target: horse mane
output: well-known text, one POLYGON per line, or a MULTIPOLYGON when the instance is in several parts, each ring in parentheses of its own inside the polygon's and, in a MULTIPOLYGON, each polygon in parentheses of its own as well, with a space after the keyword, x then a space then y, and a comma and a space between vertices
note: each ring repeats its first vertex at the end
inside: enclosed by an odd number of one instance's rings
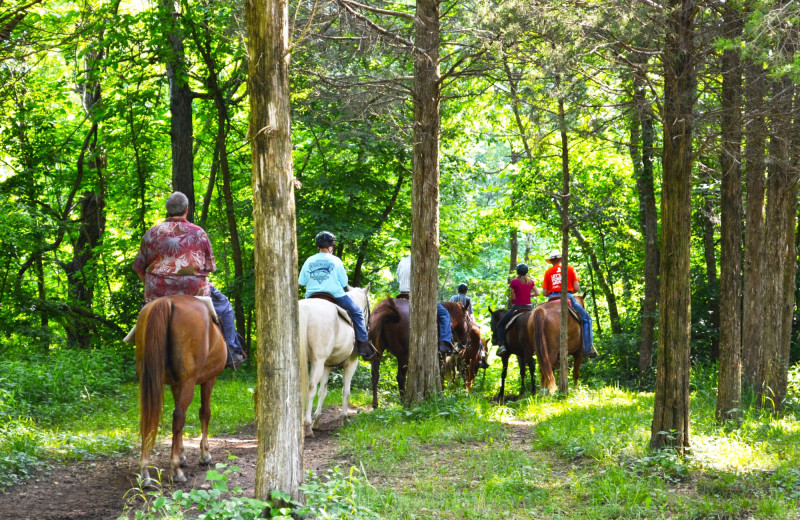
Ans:
POLYGON ((455 313, 459 323, 461 320, 465 312, 461 304, 457 302, 453 302, 447 301, 449 302, 443 302, 442 304, 448 311, 452 316, 454 313, 454 311, 458 311, 455 313))

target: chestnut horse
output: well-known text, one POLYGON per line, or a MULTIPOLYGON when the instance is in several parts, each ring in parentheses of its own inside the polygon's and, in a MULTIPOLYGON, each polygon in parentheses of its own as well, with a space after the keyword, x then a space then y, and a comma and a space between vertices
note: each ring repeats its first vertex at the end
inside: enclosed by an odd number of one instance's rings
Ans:
POLYGON ((227 349, 222 333, 213 320, 211 312, 206 304, 195 296, 173 295, 153 300, 142 308, 138 316, 135 333, 135 357, 140 389, 140 426, 142 441, 140 464, 140 476, 143 486, 150 487, 154 483, 148 473, 148 458, 156 438, 163 405, 164 384, 170 385, 175 405, 172 428, 172 444, 169 475, 175 482, 187 482, 180 465, 185 459, 182 433, 185 424, 187 407, 191 404, 196 384, 201 386, 201 404, 199 413, 202 433, 200 444, 200 465, 212 464, 208 441, 208 425, 210 417, 210 400, 215 381, 226 365, 227 349))
POLYGON ((446 373, 453 373, 454 380, 456 370, 462 377, 467 391, 471 391, 474 380, 477 373, 481 350, 484 341, 481 337, 480 327, 469 317, 469 303, 463 306, 456 302, 443 302, 442 304, 450 313, 453 337, 458 343, 460 352, 456 355, 447 357, 442 372, 443 380, 446 373))
POLYGON ((380 364, 383 357, 383 353, 387 350, 397 358, 398 370, 396 376, 400 394, 402 400, 405 394, 405 381, 408 368, 409 350, 410 320, 409 321, 410 307, 409 300, 401 298, 387 298, 375 306, 370 316, 368 332, 369 338, 379 353, 372 362, 372 376, 373 408, 377 410, 378 404, 377 390, 380 372, 380 364))
MULTIPOLYGON (((542 388, 554 393, 557 388, 553 371, 559 360, 561 311, 560 308, 561 304, 559 299, 555 299, 537 306, 528 318, 527 326, 528 334, 532 338, 540 364, 541 382, 542 388)), ((580 367, 583 357, 583 349, 582 332, 580 324, 571 313, 568 322, 568 354, 573 356, 573 385, 577 385, 580 372, 580 367)), ((580 304, 584 305, 584 295, 574 295, 580 304)))
MULTIPOLYGON (((513 321, 510 327, 506 330, 507 348, 507 353, 501 357, 503 365, 501 377, 501 386, 495 400, 503 403, 505 382, 507 375, 509 357, 513 354, 517 356, 520 368, 520 396, 525 390, 525 366, 529 369, 531 380, 531 394, 536 395, 535 378, 535 367, 534 352, 527 325, 531 311, 522 311, 513 321)), ((506 313, 506 309, 499 309, 492 311, 490 306, 492 337, 493 343, 497 344, 497 329, 498 323, 506 313)))

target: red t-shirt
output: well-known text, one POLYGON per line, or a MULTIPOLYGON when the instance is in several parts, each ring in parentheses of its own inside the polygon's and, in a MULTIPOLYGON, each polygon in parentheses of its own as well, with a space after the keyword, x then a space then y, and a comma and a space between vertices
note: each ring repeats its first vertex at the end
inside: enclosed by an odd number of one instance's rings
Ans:
POLYGON ((531 294, 535 285, 535 284, 532 280, 530 284, 526 285, 521 282, 519 278, 514 278, 510 283, 510 287, 513 291, 515 295, 512 304, 515 305, 531 305, 531 294))
MULTIPOLYGON (((562 289, 562 269, 561 264, 550 266, 550 268, 545 272, 543 283, 543 289, 548 292, 548 296, 554 293, 560 293, 562 289)), ((568 279, 567 292, 574 292, 574 282, 580 281, 576 274, 575 270, 572 266, 568 266, 568 279)))

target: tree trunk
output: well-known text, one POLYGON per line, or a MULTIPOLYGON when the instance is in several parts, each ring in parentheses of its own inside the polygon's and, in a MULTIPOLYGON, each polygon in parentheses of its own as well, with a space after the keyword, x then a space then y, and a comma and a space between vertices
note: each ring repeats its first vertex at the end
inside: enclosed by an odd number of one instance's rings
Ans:
MULTIPOLYGON (((719 345, 719 301, 718 297, 719 285, 717 276, 715 242, 715 223, 714 206, 710 196, 706 194, 703 198, 703 206, 701 210, 701 219, 703 227, 703 250, 706 267, 707 285, 709 292, 707 297, 708 319, 712 331, 711 340, 711 358, 714 362, 718 359, 719 345)), ((713 182, 711 176, 705 171, 704 182, 710 186, 713 182)))
POLYGON ((569 317, 567 291, 568 293, 568 266, 569 232, 570 228, 569 222, 570 175, 569 166, 568 143, 567 129, 563 98, 559 98, 558 103, 561 141, 562 176, 561 210, 562 242, 562 276, 560 308, 559 378, 559 392, 565 395, 569 394, 568 348, 568 333, 569 317))
POLYGON ((518 243, 518 232, 516 229, 512 229, 510 233, 509 248, 510 246, 510 255, 509 272, 513 274, 515 271, 518 264, 518 252, 519 248, 518 243))
POLYGON ((662 260, 660 272, 661 289, 660 298, 658 357, 650 449, 659 449, 668 445, 682 453, 690 444, 689 409, 691 297, 690 286, 691 180, 693 109, 696 95, 696 74, 694 56, 694 26, 695 0, 669 0, 671 12, 666 33, 666 41, 663 55, 664 75, 664 91, 663 114, 664 136, 663 171, 661 210, 662 220, 662 260))
POLYGON ((752 388, 764 377, 759 374, 760 361, 763 357, 761 339, 764 295, 763 291, 764 227, 764 201, 766 181, 765 174, 766 164, 765 151, 766 133, 764 100, 766 84, 765 72, 760 65, 750 65, 746 67, 745 81, 746 109, 747 114, 745 127, 746 139, 745 157, 746 171, 746 212, 743 287, 742 336, 742 374, 743 384, 752 388))
POLYGON ((412 190, 412 266, 410 312, 410 350, 408 378, 405 396, 407 404, 420 402, 432 395, 441 393, 437 351, 438 326, 436 317, 438 290, 439 236, 439 169, 440 101, 439 66, 441 40, 440 35, 440 10, 438 0, 417 0, 415 22, 414 81, 413 175, 412 190))
POLYGON ((245 4, 248 61, 248 88, 250 103, 249 135, 252 149, 252 175, 254 234, 256 325, 258 331, 256 411, 258 450, 255 499, 270 500, 272 491, 280 490, 287 493, 295 500, 302 501, 303 463, 303 438, 301 426, 300 371, 298 352, 297 252, 290 116, 288 9, 286 0, 248 0, 245 4))
POLYGON ((793 232, 797 209, 797 190, 794 173, 790 164, 790 148, 792 99, 793 87, 789 79, 772 81, 773 94, 771 103, 770 155, 768 172, 765 241, 765 256, 762 292, 764 305, 772 310, 763 314, 762 345, 761 380, 756 382, 757 405, 775 411, 781 409, 785 395, 789 360, 788 355, 791 333, 790 323, 794 298, 787 298, 789 283, 793 294, 796 255, 793 232))
POLYGON ((615 295, 612 288, 608 282, 602 269, 600 263, 593 246, 573 223, 571 226, 572 232, 580 244, 582 249, 589 257, 594 272, 597 273, 598 283, 603 293, 608 305, 610 323, 611 323, 612 334, 618 334, 622 332, 622 329, 615 295))
MULTIPOLYGON (((741 101, 742 68, 738 49, 726 49, 723 53, 721 62, 723 79, 721 101, 722 110, 720 163, 722 176, 721 197, 721 234, 720 322, 718 395, 716 409, 716 419, 724 421, 728 420, 738 422, 741 418, 741 301, 742 217, 741 140, 742 136, 741 101)), ((741 20, 735 9, 729 7, 725 12, 724 28, 726 37, 735 38, 741 34, 742 27, 741 20)))
POLYGON ((172 186, 174 191, 179 191, 185 194, 189 201, 189 206, 187 220, 194 222, 195 199, 193 171, 193 131, 192 108, 193 93, 186 80, 188 76, 180 18, 180 2, 176 0, 160 0, 160 15, 167 29, 166 39, 170 49, 166 63, 166 69, 169 86, 171 122, 170 120, 170 131, 172 158, 172 186))
MULTIPOLYGON (((634 74, 634 102, 636 106, 636 117, 638 124, 633 125, 641 130, 641 153, 631 154, 636 166, 638 158, 641 162, 639 166, 634 168, 637 173, 637 188, 639 200, 641 228, 645 244, 644 296, 641 311, 642 317, 641 336, 638 368, 640 377, 644 377, 650 371, 655 344, 655 330, 657 305, 659 290, 659 273, 660 255, 658 245, 658 218, 655 199, 653 164, 653 151, 654 131, 652 107, 645 97, 644 82, 639 73, 634 74)), ((639 149, 639 138, 634 139, 634 131, 631 132, 632 149, 639 149)))

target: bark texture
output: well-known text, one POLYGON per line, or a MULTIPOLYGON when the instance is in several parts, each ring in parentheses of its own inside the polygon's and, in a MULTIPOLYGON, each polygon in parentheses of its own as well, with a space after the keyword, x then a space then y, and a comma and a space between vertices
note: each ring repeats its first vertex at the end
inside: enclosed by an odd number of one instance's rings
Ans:
POLYGON ((748 65, 745 72, 746 119, 745 128, 746 145, 745 150, 746 202, 744 263, 743 270, 742 359, 742 375, 743 385, 753 388, 762 377, 759 373, 762 356, 761 339, 763 312, 762 284, 764 249, 764 204, 766 180, 765 174, 766 166, 765 148, 767 131, 764 112, 764 103, 766 84, 765 72, 760 66, 748 65))
MULTIPOLYGON (((711 338, 711 359, 715 361, 718 359, 719 347, 719 284, 717 275, 715 237, 716 217, 714 213, 714 204, 710 195, 706 194, 703 198, 703 205, 701 211, 701 218, 703 233, 703 253, 706 266, 706 272, 707 286, 710 290, 707 297, 708 322, 712 331, 711 338)), ((714 182, 709 172, 705 171, 703 175, 703 183, 710 187, 714 182)))
POLYGON ((250 94, 249 134, 252 150, 252 175, 254 232, 256 325, 258 332, 257 354, 258 372, 256 399, 256 419, 258 431, 258 453, 255 498, 269 500, 272 490, 280 490, 290 494, 294 500, 302 500, 300 486, 303 481, 303 440, 301 424, 301 396, 298 346, 297 259, 295 210, 290 119, 288 31, 288 12, 286 0, 247 0, 245 4, 248 58, 248 90, 250 94))
POLYGON ((166 69, 169 86, 170 106, 170 129, 172 160, 172 186, 174 191, 179 191, 185 194, 189 201, 188 220, 194 222, 195 200, 193 170, 193 130, 192 109, 193 93, 186 80, 188 76, 186 69, 183 36, 180 21, 180 2, 176 0, 160 0, 160 14, 167 29, 166 35, 169 51, 166 61, 166 69))
POLYGON ((438 290, 439 236, 439 170, 440 102, 439 66, 441 41, 440 30, 440 12, 438 0, 417 0, 415 20, 414 81, 413 175, 412 186, 412 227, 411 276, 409 368, 405 398, 407 403, 416 403, 442 391, 437 356, 438 329, 436 317, 438 290))
POLYGON ((763 313, 762 343, 760 380, 756 380, 757 404, 769 410, 780 410, 785 396, 789 360, 788 356, 791 336, 791 326, 796 258, 794 231, 797 209, 797 188, 789 154, 792 128, 792 103, 793 85, 789 79, 772 80, 771 116, 765 235, 765 258, 762 282, 763 305, 770 311, 763 313))
MULTIPOLYGON (((722 175, 721 198, 721 228, 720 328, 718 398, 716 408, 716 416, 718 420, 740 421, 741 417, 741 348, 742 204, 741 153, 742 125, 741 109, 742 95, 742 70, 739 52, 736 48, 723 51, 721 62, 723 81, 721 99, 722 110, 720 163, 722 175)), ((726 37, 737 38, 741 33, 741 20, 735 9, 728 8, 725 13, 724 29, 726 37)))
POLYGON ((561 140, 562 180, 561 207, 562 245, 562 278, 560 308, 561 315, 560 320, 559 367, 559 392, 565 395, 569 394, 568 348, 568 329, 569 319, 567 294, 568 290, 568 265, 569 233, 570 229, 569 220, 570 178, 567 129, 563 99, 559 99, 558 103, 561 140))
POLYGON ((656 314, 659 290, 659 273, 660 257, 658 241, 658 219, 655 197, 653 166, 653 153, 654 131, 652 105, 646 98, 643 79, 637 71, 634 76, 634 98, 636 123, 632 126, 639 129, 631 132, 632 150, 638 150, 641 138, 641 149, 639 153, 632 152, 637 183, 639 202, 641 228, 645 244, 644 296, 641 309, 642 320, 641 325, 641 336, 638 367, 640 378, 650 372, 655 345, 655 326, 657 318, 656 314))
POLYGON ((694 28, 695 4, 694 0, 672 0, 667 4, 670 10, 663 57, 664 75, 664 100, 663 104, 664 138, 662 195, 661 205, 662 227, 661 289, 660 298, 658 357, 650 448, 655 449, 670 446, 681 452, 690 445, 689 418, 689 401, 691 296, 690 292, 691 178, 693 114, 696 92, 696 75, 694 57, 694 28))

